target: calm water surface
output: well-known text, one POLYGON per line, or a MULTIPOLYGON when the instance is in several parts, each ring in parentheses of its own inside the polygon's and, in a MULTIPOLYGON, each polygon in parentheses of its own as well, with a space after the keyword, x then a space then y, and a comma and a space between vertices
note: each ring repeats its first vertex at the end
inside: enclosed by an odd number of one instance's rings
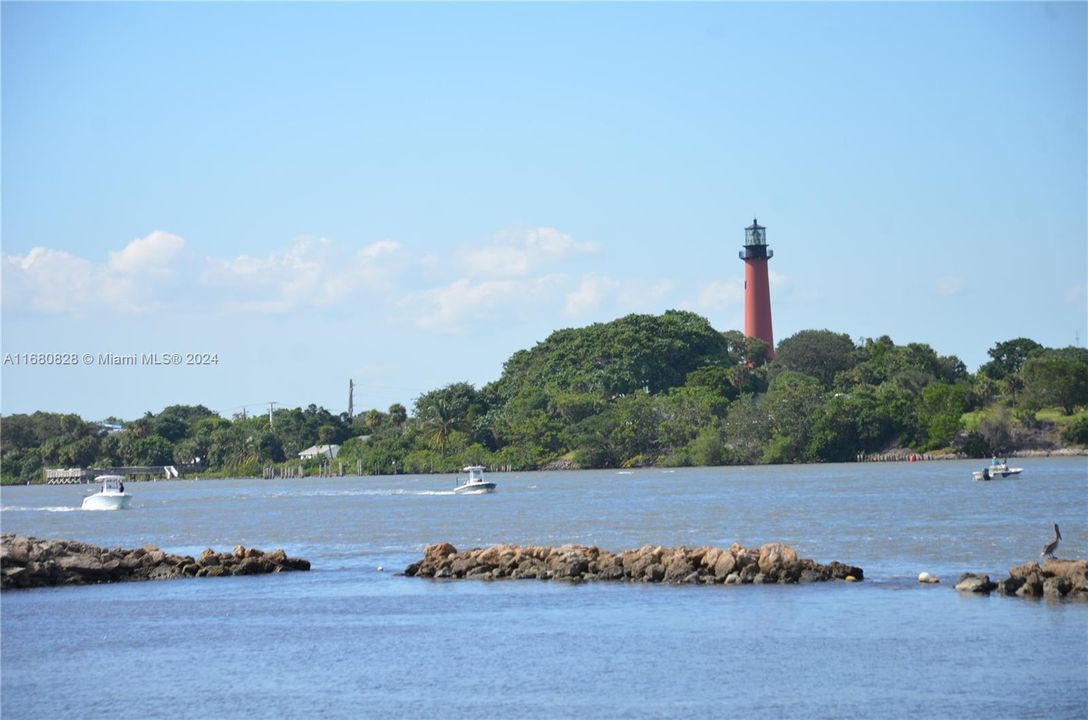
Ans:
POLYGON ((1035 558, 1058 522, 1065 536, 1058 556, 1088 557, 1088 460, 1074 458, 1019 460, 1024 476, 981 484, 970 479, 979 462, 496 474, 499 492, 486 496, 454 496, 452 476, 402 476, 132 483, 133 507, 120 513, 78 510, 88 486, 5 487, 0 492, 2 531, 131 548, 153 543, 166 551, 192 554, 241 544, 268 550, 280 547, 313 563, 310 573, 5 592, 0 600, 0 714, 5 718, 614 718, 825 717, 1088 718, 1088 605, 960 595, 950 587, 964 570, 1003 576, 1010 567, 1035 558), (866 582, 856 585, 705 587, 421 580, 395 574, 438 540, 463 548, 497 543, 590 544, 617 551, 647 543, 698 546, 784 542, 819 562, 839 560, 865 568, 866 582), (942 585, 921 587, 914 578, 924 570, 942 577, 942 585))

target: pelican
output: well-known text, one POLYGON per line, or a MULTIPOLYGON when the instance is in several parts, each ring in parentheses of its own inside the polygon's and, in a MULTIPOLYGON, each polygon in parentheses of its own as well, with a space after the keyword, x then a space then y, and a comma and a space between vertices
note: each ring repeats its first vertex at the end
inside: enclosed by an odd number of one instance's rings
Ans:
POLYGON ((1059 543, 1062 538, 1058 525, 1054 524, 1055 538, 1046 544, 1042 550, 1041 555, 1047 557, 1054 558, 1053 554, 1059 543))

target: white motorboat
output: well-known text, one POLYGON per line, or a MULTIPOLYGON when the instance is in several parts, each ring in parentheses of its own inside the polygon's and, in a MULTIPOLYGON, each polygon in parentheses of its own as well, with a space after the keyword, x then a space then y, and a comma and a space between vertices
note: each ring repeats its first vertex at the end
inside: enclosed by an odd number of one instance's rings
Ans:
POLYGON ((100 491, 84 498, 81 509, 92 510, 116 510, 128 507, 132 497, 125 492, 123 480, 123 476, 117 475, 105 475, 96 477, 95 481, 101 483, 100 491))
POLYGON ((477 494, 490 493, 495 490, 496 484, 490 481, 486 481, 483 476, 484 466, 466 466, 462 471, 468 473, 468 478, 462 482, 460 477, 458 480, 459 484, 454 488, 454 493, 459 494, 477 494))
POLYGON ((1020 474, 1023 470, 1023 468, 1009 467, 1007 461, 994 458, 990 466, 980 471, 973 471, 972 474, 975 480, 982 481, 987 481, 999 477, 1007 477, 1020 474))

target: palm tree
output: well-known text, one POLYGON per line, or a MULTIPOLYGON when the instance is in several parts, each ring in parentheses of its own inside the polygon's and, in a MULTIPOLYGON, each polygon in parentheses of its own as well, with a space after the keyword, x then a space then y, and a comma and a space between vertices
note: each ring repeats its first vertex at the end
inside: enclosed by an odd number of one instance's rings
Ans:
POLYGON ((439 397, 434 399, 426 405, 420 419, 422 429, 431 445, 444 453, 448 445, 452 433, 459 428, 459 421, 454 416, 449 403, 443 398, 439 397))

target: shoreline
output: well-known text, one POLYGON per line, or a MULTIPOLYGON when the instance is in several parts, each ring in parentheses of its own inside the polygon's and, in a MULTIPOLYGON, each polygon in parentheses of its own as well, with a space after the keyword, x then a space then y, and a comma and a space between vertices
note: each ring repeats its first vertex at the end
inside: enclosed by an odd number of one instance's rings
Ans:
MULTIPOLYGON (((915 453, 905 450, 897 450, 892 452, 865 456, 855 460, 838 463, 847 465, 880 462, 901 462, 906 463, 963 460, 975 460, 984 461, 988 458, 975 458, 953 453, 915 453)), ((658 465, 644 465, 627 468, 623 467, 582 468, 574 467, 567 461, 552 461, 539 468, 520 470, 499 470, 489 469, 489 472, 543 473, 606 470, 664 469, 675 470, 681 467, 658 465)), ((1088 448, 1065 447, 1048 450, 1038 449, 1020 450, 1002 454, 1001 458, 1047 458, 1088 457, 1088 448)), ((130 483, 149 483, 238 479, 270 479, 261 475, 217 475, 153 479, 139 479, 125 480, 130 483)), ((380 474, 304 475, 293 479, 304 480, 308 478, 335 477, 380 477, 450 475, 457 471, 446 472, 380 474)), ((828 465, 836 463, 789 463, 746 465, 684 466, 683 467, 711 467, 720 468, 813 465, 828 465)), ((0 487, 46 486, 51 484, 43 481, 30 483, 4 483, 0 487)), ((83 483, 69 483, 73 485, 94 485, 94 481, 83 483)))

